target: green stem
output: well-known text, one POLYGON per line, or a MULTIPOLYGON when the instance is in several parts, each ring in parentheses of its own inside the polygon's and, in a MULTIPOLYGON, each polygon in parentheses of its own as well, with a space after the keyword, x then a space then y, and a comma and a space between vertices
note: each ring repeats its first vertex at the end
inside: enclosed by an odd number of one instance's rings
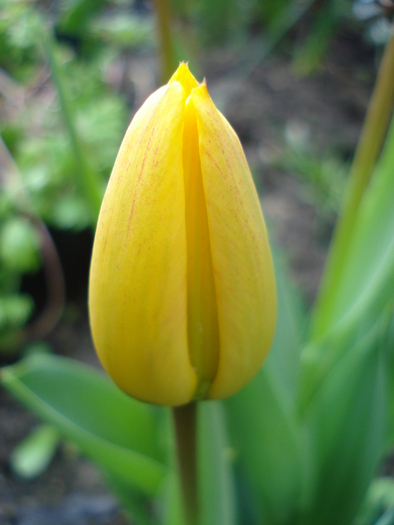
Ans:
POLYGON ((196 440, 196 426, 197 404, 193 402, 187 405, 173 408, 173 413, 177 446, 177 451, 184 506, 185 517, 187 525, 198 525, 198 505, 197 482, 196 440))
POLYGON ((101 182, 87 160, 82 142, 76 130, 74 112, 67 94, 63 77, 54 54, 52 37, 49 29, 44 28, 43 41, 44 47, 51 69, 53 79, 56 86, 62 112, 69 135, 78 169, 75 171, 77 188, 79 185, 83 193, 89 206, 93 229, 95 228, 100 208, 103 195, 103 188, 101 182))
POLYGON ((169 0, 155 0, 155 7, 157 19, 160 46, 161 64, 160 79, 162 83, 167 83, 175 70, 176 64, 175 52, 171 35, 170 24, 170 11, 169 0))
POLYGON ((335 305, 337 292, 340 288, 340 283, 346 263, 347 256, 361 201, 372 175, 385 139, 393 108, 394 98, 394 31, 392 33, 383 56, 369 106, 355 154, 350 173, 350 179, 340 215, 333 235, 317 302, 312 322, 311 336, 315 337, 322 335, 330 324, 335 305))

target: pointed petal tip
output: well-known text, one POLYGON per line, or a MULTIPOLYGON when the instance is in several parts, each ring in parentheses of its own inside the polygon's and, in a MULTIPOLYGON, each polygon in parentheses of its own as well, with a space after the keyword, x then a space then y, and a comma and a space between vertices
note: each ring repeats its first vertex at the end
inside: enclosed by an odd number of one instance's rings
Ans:
POLYGON ((206 79, 204 78, 202 82, 197 85, 193 90, 193 95, 196 94, 196 95, 201 97, 210 99, 210 97, 207 86, 206 79))
POLYGON ((197 81, 190 71, 188 64, 188 62, 181 62, 178 68, 173 75, 169 81, 169 85, 174 82, 179 82, 185 90, 188 97, 192 90, 199 85, 197 81))
POLYGON ((191 96, 196 107, 201 107, 201 105, 206 108, 210 107, 212 109, 216 109, 216 107, 210 96, 205 79, 192 90, 191 96))

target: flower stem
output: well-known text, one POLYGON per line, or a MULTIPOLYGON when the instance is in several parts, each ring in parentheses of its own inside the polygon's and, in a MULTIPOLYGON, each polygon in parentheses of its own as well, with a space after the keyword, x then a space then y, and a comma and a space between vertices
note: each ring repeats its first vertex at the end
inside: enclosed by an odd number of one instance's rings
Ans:
POLYGON ((336 294, 340 287, 340 281, 342 277, 353 232, 362 198, 370 180, 385 139, 393 108, 394 98, 394 30, 386 46, 379 70, 376 82, 356 150, 350 173, 350 178, 347 190, 331 243, 314 316, 312 320, 312 337, 322 335, 330 324, 335 307, 336 294))
POLYGON ((173 413, 177 446, 177 451, 184 506, 185 517, 187 525, 197 525, 198 521, 198 506, 197 483, 196 441, 196 432, 197 406, 195 402, 189 403, 191 404, 173 408, 173 413))

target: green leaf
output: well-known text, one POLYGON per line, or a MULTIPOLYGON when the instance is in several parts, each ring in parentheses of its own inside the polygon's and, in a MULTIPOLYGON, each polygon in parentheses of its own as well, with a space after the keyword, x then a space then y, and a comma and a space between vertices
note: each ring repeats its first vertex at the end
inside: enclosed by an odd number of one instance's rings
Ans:
POLYGON ((386 443, 385 442, 386 448, 390 453, 394 442, 394 314, 392 318, 387 335, 387 339, 385 345, 387 349, 386 356, 387 360, 388 384, 388 415, 386 443))
POLYGON ((159 431, 160 435, 163 439, 163 446, 166 451, 167 458, 167 462, 171 467, 162 485, 161 501, 162 507, 162 513, 160 522, 164 525, 185 525, 183 505, 183 497, 181 487, 181 481, 178 472, 178 461, 176 447, 176 439, 173 416, 171 408, 161 412, 162 417, 160 422, 161 424, 159 431))
POLYGON ((274 377, 264 367, 252 381, 237 394, 225 402, 230 438, 235 450, 238 466, 243 472, 260 514, 259 523, 291 523, 301 493, 301 464, 299 452, 299 438, 295 420, 287 409, 277 384, 273 381, 274 377))
POLYGON ((38 235, 35 229, 29 222, 22 218, 14 218, 7 221, 2 227, 0 231, 0 261, 10 270, 22 273, 37 270, 40 265, 40 256, 39 247, 40 243, 38 235))
MULTIPOLYGON (((331 292, 334 297, 334 307, 324 316, 326 304, 321 304, 317 315, 320 328, 302 354, 301 405, 305 406, 324 377, 342 356, 371 330, 381 313, 392 300, 394 293, 394 207, 391 202, 394 191, 394 178, 392 172, 394 165, 394 119, 386 143, 369 188, 362 202, 341 280, 331 292)), ((387 351, 390 346, 386 344, 387 351)))
POLYGON ((131 523, 141 525, 156 525, 156 521, 154 519, 154 514, 152 511, 152 501, 129 483, 125 483, 124 481, 119 479, 119 477, 110 475, 107 474, 106 478, 109 486, 111 487, 118 497, 125 510, 129 512, 131 523))
POLYGON ((387 327, 387 315, 383 317, 370 333, 345 352, 322 381, 304 412, 303 418, 308 438, 305 442, 305 448, 309 455, 308 481, 303 498, 305 513, 301 525, 310 525, 318 523, 322 525, 346 525, 352 522, 362 502, 382 451, 383 435, 385 415, 385 372, 382 361, 382 340, 387 327))
POLYGON ((274 250, 274 259, 278 301, 276 330, 269 354, 264 365, 273 381, 284 396, 286 402, 290 407, 294 402, 294 393, 297 386, 300 356, 306 330, 306 313, 298 291, 288 274, 283 256, 274 250))
POLYGON ((20 295, 14 294, 12 295, 8 295, 0 296, 0 333, 2 334, 9 328, 15 329, 15 328, 23 326, 27 321, 34 309, 34 304, 30 296, 19 294, 20 295))
POLYGON ((296 54, 294 62, 295 69, 299 73, 308 75, 314 71, 324 57, 329 45, 339 26, 341 16, 348 15, 349 8, 347 2, 339 1, 333 1, 324 3, 319 7, 312 23, 313 24, 307 36, 305 41, 296 54))
POLYGON ((323 302, 316 313, 315 339, 327 333, 347 316, 353 316, 361 324, 365 318, 376 318, 394 294, 394 209, 392 197, 394 193, 394 177, 392 176, 394 167, 394 118, 393 120, 383 150, 369 186, 366 191, 359 209, 356 223, 345 263, 341 272, 340 281, 330 290, 329 311, 323 302))
POLYGON ((150 18, 129 14, 122 13, 109 17, 107 15, 94 21, 89 28, 93 36, 130 50, 145 47, 152 47, 154 43, 154 27, 150 18))
POLYGON ((199 483, 199 492, 201 503, 200 525, 235 525, 236 521, 235 497, 234 482, 232 468, 233 452, 229 446, 225 423, 225 416, 222 404, 218 402, 201 402, 198 407, 198 450, 200 478, 199 483))
POLYGON ((47 355, 34 355, 11 367, 3 369, 1 373, 2 384, 32 410, 70 439, 76 442, 87 456, 94 460, 113 478, 126 485, 130 485, 149 495, 156 494, 166 472, 166 468, 162 462, 161 452, 156 439, 156 421, 154 407, 141 403, 125 395, 101 373, 86 365, 64 358, 47 355))
POLYGON ((301 464, 298 429, 295 417, 295 404, 300 352, 306 323, 302 304, 297 292, 286 273, 284 264, 280 257, 274 253, 275 269, 278 297, 278 311, 276 331, 271 349, 263 368, 249 384, 236 395, 225 401, 225 405, 231 443, 235 448, 238 465, 258 507, 252 510, 260 515, 258 523, 265 519, 269 523, 285 523, 293 518, 301 490, 301 464))
POLYGON ((74 1, 62 4, 63 12, 59 22, 59 27, 61 31, 73 36, 78 35, 86 38, 86 30, 91 19, 99 13, 105 4, 105 0, 74 0, 74 1))
POLYGON ((52 427, 47 425, 41 425, 30 433, 24 440, 19 443, 13 451, 10 457, 10 466, 13 473, 20 477, 27 479, 35 478, 44 472, 52 460, 56 451, 60 440, 58 431, 52 427))
POLYGON ((383 299, 375 306, 375 311, 380 311, 382 304, 392 297, 394 286, 394 211, 392 195, 394 195, 394 177, 392 176, 394 167, 394 120, 382 154, 376 169, 368 192, 363 201, 354 235, 352 246, 347 262, 337 300, 337 308, 335 314, 336 321, 340 319, 353 305, 374 295, 383 299))
POLYGON ((377 516, 380 516, 385 509, 390 509, 392 513, 394 510, 394 479, 390 477, 379 477, 372 482, 369 488, 361 510, 356 521, 357 525, 362 524, 369 524, 377 522, 377 516))
POLYGON ((167 476, 163 485, 163 490, 161 495, 162 505, 163 506, 162 519, 160 522, 164 525, 185 525, 184 517, 182 496, 180 482, 176 474, 176 468, 174 465, 174 468, 167 476))

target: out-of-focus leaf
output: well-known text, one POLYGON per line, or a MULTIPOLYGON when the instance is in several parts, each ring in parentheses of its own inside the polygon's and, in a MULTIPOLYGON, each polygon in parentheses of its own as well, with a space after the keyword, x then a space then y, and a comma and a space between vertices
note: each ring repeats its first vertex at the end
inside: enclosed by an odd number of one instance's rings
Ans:
POLYGON ((350 5, 342 0, 338 1, 332 0, 330 2, 322 3, 320 8, 314 18, 313 25, 306 38, 306 40, 295 56, 295 67, 297 71, 303 74, 310 74, 316 68, 326 52, 332 38, 338 29, 339 19, 350 11, 350 5))
MULTIPOLYGON (((302 355, 301 404, 305 406, 324 377, 348 349, 353 346, 370 331, 381 313, 392 300, 394 293, 394 207, 391 202, 394 191, 394 178, 391 173, 394 168, 394 121, 393 122, 385 146, 374 175, 361 206, 341 281, 332 293, 335 294, 335 309, 327 313, 324 302, 320 307, 316 319, 318 328, 313 335, 312 341, 304 350, 302 355)), ((386 343, 386 351, 390 351, 390 344, 386 343)))
POLYGON ((102 374, 87 366, 65 358, 46 355, 35 355, 1 371, 2 384, 33 411, 79 445, 85 454, 97 462, 113 478, 126 485, 130 485, 149 495, 156 494, 166 472, 166 468, 162 462, 161 452, 157 442, 155 412, 153 407, 134 400, 124 394, 102 374))
POLYGON ((383 477, 374 479, 369 488, 361 510, 357 517, 356 521, 357 525, 377 522, 376 517, 382 514, 385 509, 389 509, 394 513, 394 479, 389 477, 383 477))
POLYGON ((151 18, 142 17, 140 16, 122 13, 115 16, 108 17, 108 14, 100 19, 96 20, 90 27, 92 35, 99 38, 121 47, 125 47, 130 50, 143 47, 153 47, 154 41, 154 26, 151 18))
POLYGON ((284 9, 288 9, 292 6, 290 5, 296 3, 292 0, 278 0, 274 1, 258 0, 255 3, 259 15, 261 19, 262 23, 269 25, 284 9))
POLYGON ((0 296, 0 333, 3 335, 6 331, 8 327, 14 329, 23 325, 32 313, 34 309, 34 305, 32 300, 29 296, 20 294, 20 295, 13 294, 11 295, 0 296))
POLYGON ((392 523, 394 518, 394 479, 390 477, 379 477, 372 482, 360 512, 359 513, 356 520, 356 525, 363 525, 378 524, 383 525, 383 522, 379 521, 384 517, 388 518, 388 512, 391 516, 391 521, 387 521, 387 524, 392 523))
POLYGON ((301 490, 301 466, 296 422, 288 411, 272 375, 270 375, 264 367, 253 380, 237 394, 225 402, 231 441, 234 447, 238 464, 243 471, 259 513, 259 523, 291 523, 301 490))
POLYGON ((339 323, 343 322, 343 317, 352 315, 362 323, 359 312, 368 317, 376 319, 379 314, 394 294, 394 208, 393 204, 394 186, 393 172, 394 168, 394 119, 393 119, 382 154, 376 167, 370 185, 367 189, 360 208, 350 247, 340 280, 330 293, 332 301, 328 312, 325 303, 321 304, 315 315, 314 334, 314 339, 318 339, 329 331, 339 323))
POLYGON ((25 219, 16 217, 9 220, 4 224, 0 230, 0 262, 12 271, 23 273, 37 270, 40 265, 40 254, 39 250, 40 242, 38 234, 32 225, 25 219))
POLYGON ((198 449, 200 480, 199 491, 201 501, 200 525, 236 525, 235 493, 232 466, 232 452, 228 441, 223 408, 220 402, 205 402, 198 405, 198 449))
POLYGON ((338 321, 354 305, 370 296, 376 295, 378 300, 375 309, 375 313, 381 309, 388 296, 392 297, 394 289, 394 208, 393 204, 394 186, 394 177, 392 176, 394 168, 394 120, 393 120, 384 150, 374 173, 370 187, 363 201, 354 235, 352 246, 343 275, 342 284, 339 288, 335 313, 335 320, 338 321), (378 299, 381 294, 382 302, 378 299))
POLYGON ((86 36, 86 29, 91 19, 97 14, 98 14, 106 3, 106 0, 73 0, 66 3, 68 4, 62 3, 67 6, 59 22, 59 29, 63 32, 67 34, 73 35, 86 36))
POLYGON ((171 409, 162 412, 159 424, 159 433, 162 440, 162 447, 166 450, 167 462, 171 467, 162 485, 161 498, 162 510, 160 523, 163 525, 185 525, 184 518, 183 506, 180 477, 177 474, 177 456, 175 442, 175 431, 171 409))
MULTIPOLYGON (((385 342, 386 352, 386 364, 388 376, 388 416, 385 448, 387 449, 390 454, 394 443, 394 311, 393 313, 385 342)), ((392 307, 394 310, 394 303, 392 307)))
POLYGON ((277 254, 274 258, 278 295, 278 313, 275 337, 268 357, 262 369, 252 381, 236 395, 225 401, 226 412, 231 442, 234 446, 239 467, 243 473, 256 507, 255 512, 260 515, 257 522, 278 523, 291 522, 300 497, 301 487, 301 464, 298 429, 295 417, 295 394, 298 376, 299 358, 305 327, 304 312, 300 298, 285 271, 283 262, 277 254))
POLYGON ((46 425, 41 425, 30 433, 24 440, 19 443, 13 451, 10 457, 10 466, 13 473, 20 477, 27 479, 35 478, 45 471, 53 458, 59 443, 59 434, 57 430, 50 426, 46 425))
POLYGON ((57 201, 56 205, 51 208, 51 220, 56 227, 64 229, 77 230, 89 226, 89 209, 84 200, 80 195, 72 194, 66 194, 57 201))
POLYGON ((308 480, 303 498, 305 513, 302 525, 310 525, 318 523, 322 525, 345 525, 352 522, 362 502, 382 451, 385 411, 385 371, 382 365, 382 346, 387 328, 387 316, 383 315, 381 320, 370 333, 345 352, 321 382, 304 412, 303 417, 309 439, 306 443, 305 447, 310 455, 308 462, 309 467, 308 480))
POLYGON ((180 484, 175 468, 167 476, 163 484, 162 498, 163 504, 163 510, 161 523, 164 525, 185 525, 181 489, 180 484))
POLYGON ((152 511, 152 500, 150 499, 129 483, 126 483, 117 476, 108 475, 108 471, 107 473, 106 479, 109 485, 116 494, 124 508, 124 509, 128 511, 131 517, 131 523, 139 525, 156 525, 156 521, 154 518, 154 514, 152 511))
MULTIPOLYGON (((234 19, 234 15, 236 12, 234 8, 235 6, 234 2, 223 0, 217 0, 214 2, 207 0, 200 0, 198 3, 198 7, 200 11, 200 17, 202 25, 203 37, 208 44, 217 44, 220 42, 224 42, 230 33, 229 31, 232 19, 234 19)), ((238 9, 238 21, 240 21, 242 14, 242 10, 238 9)), ((234 30, 231 34, 232 38, 234 38, 234 30)), ((232 29, 238 29, 236 27, 232 29)))
POLYGON ((89 206, 92 226, 96 223, 102 200, 104 191, 103 182, 97 172, 93 167, 86 153, 84 143, 77 129, 74 103, 70 96, 70 91, 65 78, 65 73, 59 62, 56 51, 56 46, 53 36, 49 30, 43 27, 42 41, 45 52, 52 71, 52 77, 56 87, 64 120, 72 147, 75 161, 73 173, 75 174, 74 179, 76 185, 80 190, 89 206))
POLYGON ((266 361, 263 366, 268 370, 268 374, 273 377, 273 380, 283 394, 287 403, 290 405, 294 403, 294 392, 297 384, 300 354, 305 335, 306 327, 306 316, 305 309, 298 291, 287 273, 284 258, 278 253, 274 251, 274 259, 278 301, 277 314, 277 323, 273 342, 266 361))

